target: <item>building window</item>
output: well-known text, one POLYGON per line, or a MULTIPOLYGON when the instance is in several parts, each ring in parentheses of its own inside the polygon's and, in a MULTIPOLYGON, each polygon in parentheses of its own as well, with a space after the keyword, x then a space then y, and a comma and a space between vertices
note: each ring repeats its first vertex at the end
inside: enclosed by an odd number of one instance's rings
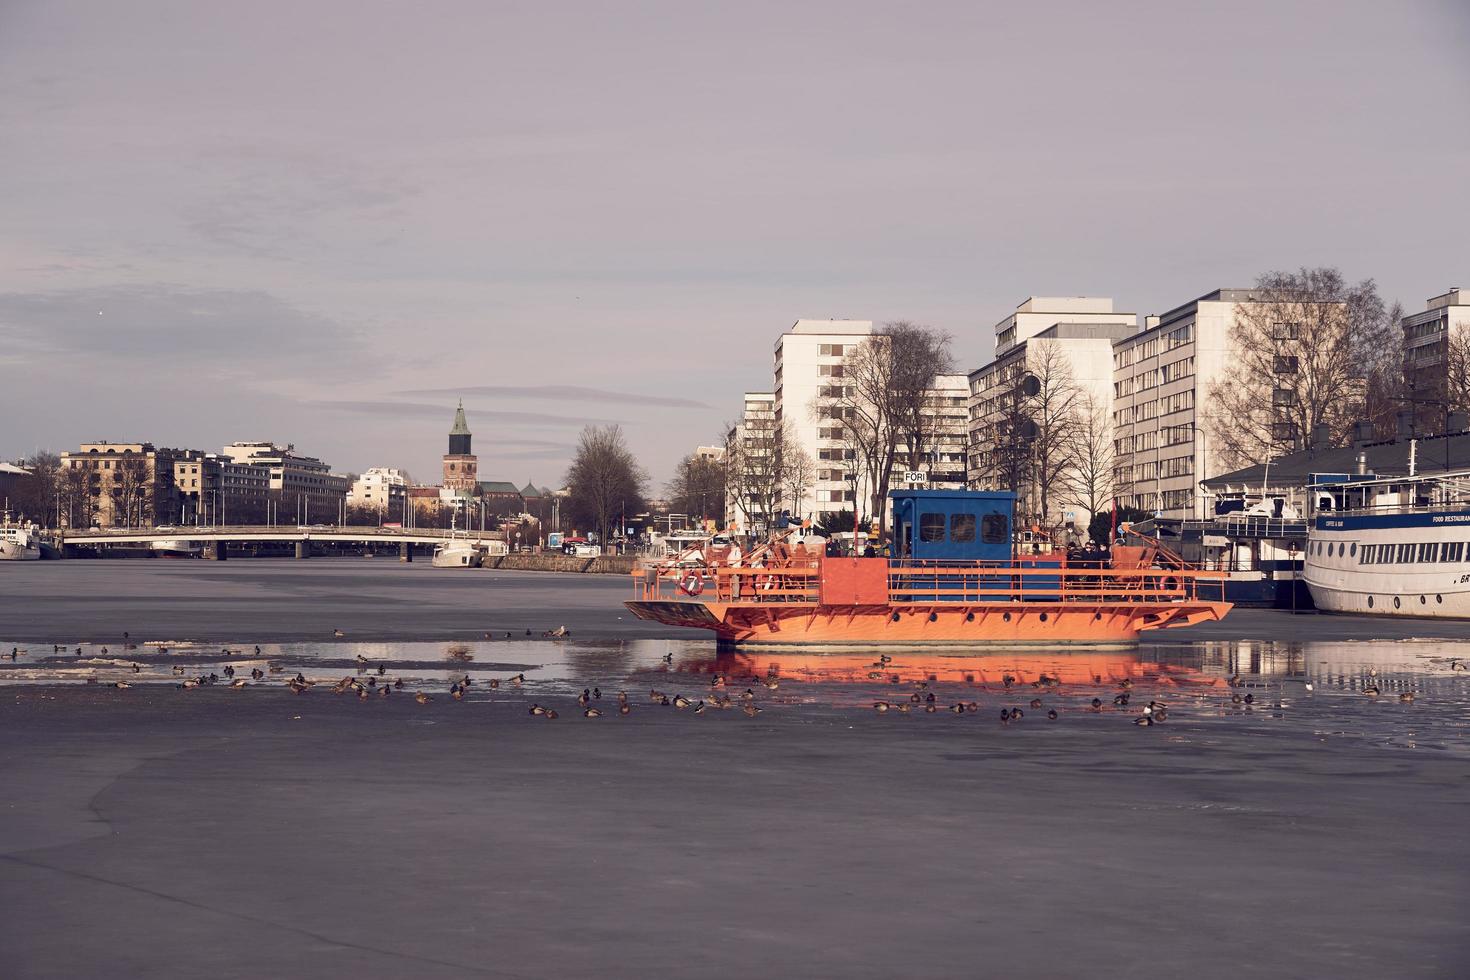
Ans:
POLYGON ((1293 389, 1287 388, 1275 388, 1273 391, 1273 405, 1279 407, 1294 407, 1297 403, 1296 393, 1293 389))
POLYGON ((1295 355, 1276 355, 1274 359, 1274 373, 1280 375, 1293 375, 1298 373, 1299 367, 1299 358, 1295 355))
POLYGON ((1300 329, 1300 324, 1295 322, 1277 322, 1272 324, 1272 336, 1275 341, 1294 341, 1299 339, 1300 329))

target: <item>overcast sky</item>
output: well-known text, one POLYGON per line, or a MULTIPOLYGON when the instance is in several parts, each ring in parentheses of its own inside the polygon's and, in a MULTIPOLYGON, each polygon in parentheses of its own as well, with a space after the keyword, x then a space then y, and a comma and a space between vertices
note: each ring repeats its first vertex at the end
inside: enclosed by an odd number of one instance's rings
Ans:
POLYGON ((0 459, 100 438, 212 449, 238 439, 289 441, 344 471, 391 464, 434 483, 457 396, 465 399, 483 478, 558 484, 581 425, 618 420, 661 488, 678 458, 715 437, 746 389, 769 389, 772 343, 798 317, 907 318, 951 331, 964 368, 987 359, 994 324, 1029 294, 1112 295, 1122 310, 1154 313, 1276 267, 1335 265, 1417 310, 1428 296, 1470 282, 1470 3, 1460 0, 1227 3, 833 3, 265 2, 0 0, 0 459))

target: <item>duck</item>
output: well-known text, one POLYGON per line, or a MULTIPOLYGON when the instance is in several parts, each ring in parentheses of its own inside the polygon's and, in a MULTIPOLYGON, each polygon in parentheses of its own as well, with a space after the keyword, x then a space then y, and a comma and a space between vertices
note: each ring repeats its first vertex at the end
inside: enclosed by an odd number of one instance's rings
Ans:
POLYGON ((602 716, 602 712, 596 707, 586 707, 583 713, 584 717, 596 719, 602 716))
POLYGON ((1231 697, 1231 701, 1235 704, 1240 704, 1242 701, 1242 696, 1238 693, 1233 693, 1231 697))
POLYGON ((378 676, 382 676, 386 674, 386 669, 385 665, 380 664, 377 668, 376 672, 378 676))
POLYGON ((257 657, 261 655, 261 649, 259 645, 255 645, 253 648, 254 654, 257 657))
POLYGON ((695 714, 701 714, 705 711, 706 707, 705 701, 701 700, 696 703, 693 712, 695 714))
POLYGON ((309 689, 307 685, 297 682, 294 678, 287 681, 286 685, 293 693, 298 695, 302 694, 309 689))
POLYGON ((402 679, 400 678, 395 680, 392 686, 396 689, 402 689, 404 685, 402 679))
POLYGON ((389 698, 392 688, 386 684, 379 688, 378 689, 378 697, 381 699, 389 698))
POLYGON ((1401 703, 1412 703, 1416 696, 1414 691, 1406 691, 1399 694, 1398 698, 1401 703))
POLYGON ((1378 697, 1381 692, 1377 685, 1369 685, 1364 688, 1362 693, 1366 696, 1371 697, 1378 697))
POLYGON ((1099 698, 1092 699, 1090 707, 1093 712, 1100 712, 1103 704, 1099 698))
POLYGON ((544 709, 543 717, 549 720, 558 718, 558 713, 553 709, 544 709))
POLYGON ((199 686, 199 681, 192 679, 186 679, 178 685, 180 689, 186 689, 186 690, 195 688, 199 686))
POLYGON ((762 680, 761 682, 767 689, 774 690, 778 689, 779 685, 779 679, 774 677, 769 677, 762 680))
POLYGON ((879 713, 884 713, 888 711, 890 707, 889 703, 886 701, 881 700, 873 702, 873 709, 879 713))
POLYGON ((548 630, 543 632, 543 638, 564 638, 570 636, 570 632, 564 624, 553 630, 548 630))
POLYGON ((1047 718, 1051 721, 1056 721, 1058 718, 1058 712, 1054 709, 1050 709, 1047 713, 1047 718))
POLYGON ((464 690, 462 686, 456 684, 451 686, 451 697, 457 701, 462 701, 464 697, 464 690))
POLYGON ((1038 698, 1034 698, 1028 703, 1032 709, 1041 709, 1043 702, 1038 698))
POLYGON ((1008 689, 1016 682, 1016 678, 1008 673, 1003 675, 1002 682, 1003 680, 1003 686, 1008 689))
POLYGON ((523 673, 518 673, 509 679, 513 686, 518 687, 522 686, 525 680, 523 673))
POLYGON ((234 681, 231 685, 232 688, 239 689, 247 687, 248 683, 245 679, 241 678, 234 681))
POLYGON ((1154 720, 1151 716, 1145 715, 1141 715, 1134 719, 1133 724, 1137 726, 1151 726, 1155 724, 1154 720))
POLYGON ((579 705, 584 708, 588 707, 591 699, 590 689, 584 689, 584 691, 578 696, 577 701, 579 705))
POLYGON ((900 702, 893 707, 900 713, 909 713, 911 709, 911 704, 907 702, 900 702))
POLYGON ((361 701, 365 701, 369 699, 369 694, 366 688, 362 687, 358 687, 358 699, 361 701))
POLYGON ((1466 664, 1457 659, 1452 659, 1449 668, 1452 672, 1457 671, 1465 671, 1468 669, 1466 664))
POLYGON ((130 666, 135 674, 141 672, 141 665, 137 663, 134 663, 130 666))
POLYGON ((1129 694, 1125 692, 1117 695, 1113 698, 1113 703, 1118 706, 1127 706, 1129 702, 1130 698, 1129 694))
POLYGON ((968 713, 978 713, 978 703, 974 701, 970 701, 965 706, 968 713))
MULTIPOLYGON (((1254 700, 1254 697, 1252 693, 1248 693, 1244 696, 1243 701, 1247 704, 1252 704, 1254 700)), ((1376 695, 1376 688, 1375 693, 1376 695)))
POLYGON ((339 638, 345 637, 346 634, 340 629, 334 629, 333 632, 334 637, 339 638))
POLYGON ((1012 708, 1011 715, 1012 720, 1019 720, 1024 717, 1024 713, 1020 707, 1012 708))
POLYGON ((753 703, 748 702, 742 707, 743 712, 749 717, 753 718, 760 714, 762 710, 760 707, 753 703))
POLYGON ((592 691, 592 696, 594 700, 599 700, 603 697, 599 687, 594 687, 592 691))
POLYGON ((920 703, 922 699, 920 695, 916 691, 910 697, 910 702, 915 704, 920 703))
POLYGON ((114 688, 122 690, 130 689, 132 685, 125 681, 119 680, 112 685, 114 688))
POLYGON ((435 699, 430 695, 422 691, 415 694, 415 701, 422 705, 432 702, 435 699))
POLYGON ((937 713, 937 705, 933 703, 926 703, 924 709, 926 713, 937 713))
POLYGON ((1003 725, 1009 725, 1011 719, 1011 715, 1009 709, 1002 708, 1000 714, 1000 720, 1003 725))
POLYGON ((537 716, 543 714, 545 709, 537 703, 533 703, 528 710, 528 715, 537 716))
POLYGON ((624 704, 628 703, 628 699, 627 695, 625 691, 620 691, 618 695, 618 699, 620 704, 624 704))
POLYGON ((692 703, 688 699, 681 695, 677 695, 673 700, 673 704, 678 710, 682 710, 691 706, 692 703))
POLYGON ((631 714, 631 707, 626 701, 619 704, 619 714, 625 716, 631 714))
POLYGON ((964 703, 954 703, 948 710, 954 714, 959 715, 963 715, 966 709, 964 703))

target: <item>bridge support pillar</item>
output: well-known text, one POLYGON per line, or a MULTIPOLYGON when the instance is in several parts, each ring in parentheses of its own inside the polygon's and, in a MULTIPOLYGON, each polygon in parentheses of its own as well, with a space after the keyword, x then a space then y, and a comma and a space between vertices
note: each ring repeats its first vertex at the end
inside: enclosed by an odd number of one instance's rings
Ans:
POLYGON ((213 549, 213 554, 209 556, 214 560, 219 561, 223 561, 227 560, 227 544, 223 541, 215 541, 213 549))
POLYGON ((399 561, 409 563, 413 562, 412 551, 412 544, 405 542, 399 545, 399 561))
POLYGON ((308 541, 298 541, 295 545, 295 555, 296 559, 301 560, 308 559, 311 555, 311 543, 308 541))

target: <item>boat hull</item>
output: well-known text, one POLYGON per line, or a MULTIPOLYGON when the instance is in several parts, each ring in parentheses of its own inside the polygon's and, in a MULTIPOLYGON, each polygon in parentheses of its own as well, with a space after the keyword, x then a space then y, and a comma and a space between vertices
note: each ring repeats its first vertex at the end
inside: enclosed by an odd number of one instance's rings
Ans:
POLYGON ((0 560, 39 560, 41 556, 41 550, 38 544, 32 543, 22 543, 14 541, 0 540, 0 560))
POLYGON ((855 605, 842 604, 706 602, 693 599, 630 600, 624 604, 638 618, 663 624, 711 631, 725 645, 944 645, 948 646, 1049 644, 1106 645, 1135 643, 1141 632, 1190 626, 1220 620, 1232 608, 1229 602, 987 603, 930 603, 855 605))

